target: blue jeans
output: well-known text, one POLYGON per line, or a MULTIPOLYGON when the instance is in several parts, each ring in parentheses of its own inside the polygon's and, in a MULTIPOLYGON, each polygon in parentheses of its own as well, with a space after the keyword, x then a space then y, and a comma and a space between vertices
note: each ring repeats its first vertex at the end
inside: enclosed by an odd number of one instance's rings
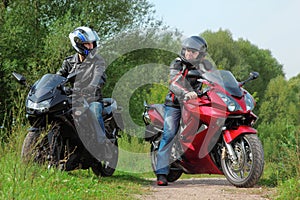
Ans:
POLYGON ((96 118, 99 123, 101 129, 100 133, 97 134, 97 138, 99 142, 104 140, 103 139, 106 137, 105 130, 104 121, 102 115, 103 108, 103 104, 99 102, 94 102, 90 103, 89 107, 90 111, 94 114, 96 118))
POLYGON ((162 138, 160 142, 160 145, 158 150, 157 157, 156 174, 163 174, 167 175, 169 172, 169 159, 171 154, 171 150, 174 142, 174 138, 178 130, 180 122, 181 116, 181 109, 168 106, 165 107, 164 126, 164 130, 162 138))

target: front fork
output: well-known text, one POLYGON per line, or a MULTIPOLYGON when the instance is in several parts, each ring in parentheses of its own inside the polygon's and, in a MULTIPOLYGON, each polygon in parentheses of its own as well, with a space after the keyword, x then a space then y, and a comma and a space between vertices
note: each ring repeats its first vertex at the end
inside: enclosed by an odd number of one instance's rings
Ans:
POLYGON ((232 164, 237 164, 238 160, 237 162, 237 157, 233 148, 231 144, 226 143, 224 139, 224 135, 223 137, 224 143, 225 145, 222 149, 222 159, 225 159, 226 155, 226 153, 230 154, 229 155, 230 160, 234 163, 232 164), (227 151, 226 150, 227 148, 227 151))
POLYGON ((50 168, 53 166, 57 167, 60 163, 59 163, 61 159, 61 154, 63 146, 62 142, 63 142, 61 137, 60 134, 60 127, 58 126, 54 126, 48 133, 47 135, 49 144, 50 152, 50 158, 48 158, 50 162, 49 163, 48 168, 50 168))
MULTIPOLYGON (((239 155, 236 155, 236 153, 233 148, 231 144, 233 140, 234 140, 242 134, 246 133, 249 134, 257 134, 257 130, 249 126, 243 125, 242 125, 237 128, 238 129, 231 130, 227 130, 226 127, 223 127, 222 129, 222 133, 223 139, 225 146, 222 150, 222 159, 225 159, 226 153, 228 153, 230 160, 235 164, 237 164, 239 157, 239 155)), ((240 147, 241 147, 241 151, 245 152, 245 149, 244 145, 243 140, 241 140, 240 147)))
MULTIPOLYGON (((233 148, 231 144, 226 142, 225 136, 223 133, 222 135, 225 146, 222 149, 222 155, 221 159, 225 159, 227 153, 228 153, 229 157, 229 159, 234 163, 232 164, 237 164, 238 162, 237 157, 233 148), (226 150, 227 148, 227 151, 226 150)), ((226 128, 225 126, 222 130, 224 130, 222 131, 226 130, 226 128)))

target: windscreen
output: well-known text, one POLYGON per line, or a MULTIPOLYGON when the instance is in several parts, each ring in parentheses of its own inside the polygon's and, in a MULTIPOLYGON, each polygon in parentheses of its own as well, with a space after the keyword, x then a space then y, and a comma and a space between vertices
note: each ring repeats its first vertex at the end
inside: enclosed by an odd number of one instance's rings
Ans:
POLYGON ((45 98, 47 98, 46 96, 50 95, 53 89, 54 88, 56 87, 64 81, 67 79, 57 74, 46 74, 35 84, 33 86, 31 91, 31 95, 35 94, 33 95, 37 98, 40 98, 45 96, 45 98))
POLYGON ((231 72, 226 70, 214 70, 203 74, 202 76, 206 79, 221 86, 228 92, 233 96, 237 97, 241 97, 242 96, 242 92, 239 86, 239 84, 231 72))

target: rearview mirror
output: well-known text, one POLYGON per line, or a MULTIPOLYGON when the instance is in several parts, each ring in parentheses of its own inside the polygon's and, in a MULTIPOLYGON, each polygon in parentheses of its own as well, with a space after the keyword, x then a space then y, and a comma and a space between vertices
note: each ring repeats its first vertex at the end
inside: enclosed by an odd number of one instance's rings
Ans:
POLYGON ((258 78, 259 77, 259 73, 257 72, 251 72, 250 75, 251 79, 253 80, 258 78))
POLYGON ((25 85, 26 85, 26 78, 20 74, 15 72, 12 73, 12 74, 17 80, 20 84, 25 85))

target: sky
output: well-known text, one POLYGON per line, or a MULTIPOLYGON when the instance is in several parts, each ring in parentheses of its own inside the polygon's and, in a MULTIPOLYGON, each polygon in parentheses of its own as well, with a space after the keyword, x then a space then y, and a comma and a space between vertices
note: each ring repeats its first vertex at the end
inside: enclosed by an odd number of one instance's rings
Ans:
POLYGON ((254 45, 261 49, 267 49, 271 51, 273 57, 283 66, 283 70, 287 79, 296 76, 300 73, 300 0, 209 0, 205 1, 201 0, 148 0, 154 7, 156 19, 162 20, 164 23, 172 28, 177 28, 182 32, 184 36, 198 35, 207 30, 215 32, 221 29, 230 31, 234 40, 241 38, 249 41, 254 45))

